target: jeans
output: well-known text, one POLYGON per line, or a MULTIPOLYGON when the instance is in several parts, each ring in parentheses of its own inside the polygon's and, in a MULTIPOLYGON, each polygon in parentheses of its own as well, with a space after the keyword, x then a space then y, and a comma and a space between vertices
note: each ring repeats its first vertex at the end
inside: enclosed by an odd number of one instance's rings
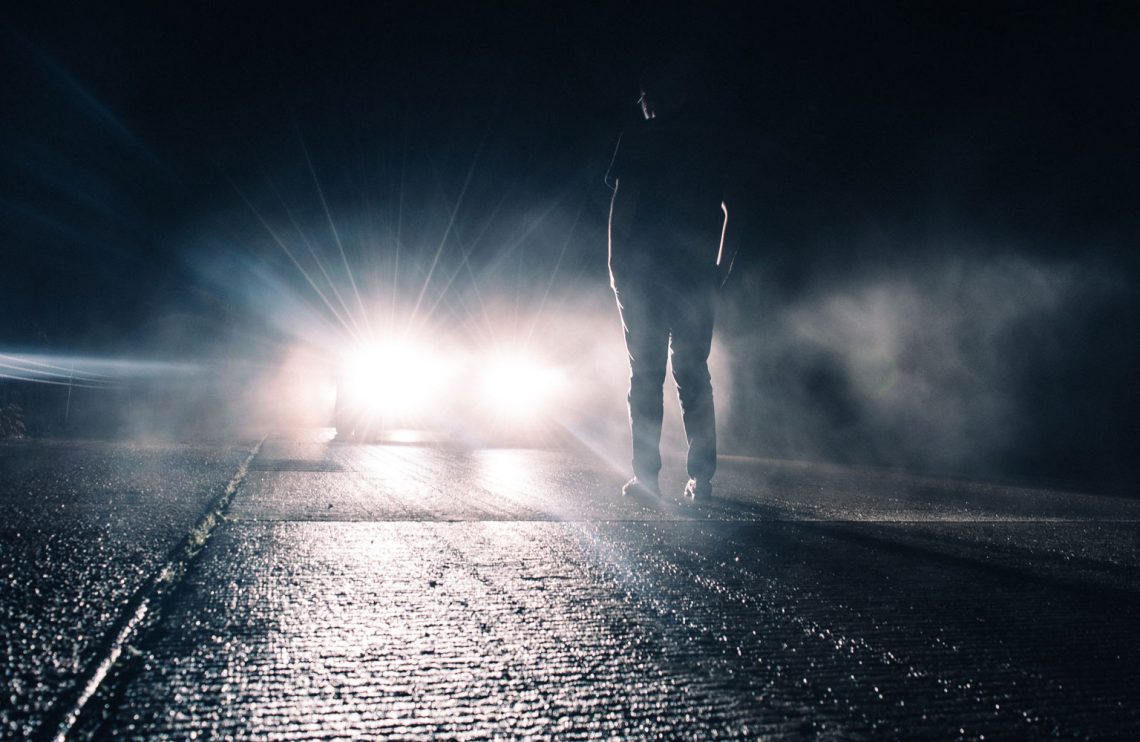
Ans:
POLYGON ((633 472, 639 479, 656 482, 661 467, 660 444, 663 410, 663 388, 667 357, 671 360, 688 445, 687 470, 689 477, 705 482, 711 481, 716 469, 716 432, 713 396, 708 365, 713 330, 715 270, 710 267, 707 275, 688 276, 683 279, 644 275, 613 277, 612 281, 622 321, 631 372, 628 402, 633 448, 633 472))

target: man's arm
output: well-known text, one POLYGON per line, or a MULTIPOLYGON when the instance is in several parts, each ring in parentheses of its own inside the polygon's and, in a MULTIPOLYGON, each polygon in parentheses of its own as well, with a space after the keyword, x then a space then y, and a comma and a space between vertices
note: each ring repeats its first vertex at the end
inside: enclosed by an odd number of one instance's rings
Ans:
POLYGON ((743 232, 745 211, 741 205, 741 199, 735 198, 731 194, 727 194, 721 205, 724 216, 720 243, 717 256, 718 288, 722 288, 727 283, 742 243, 741 236, 743 232), (733 212, 729 212, 729 202, 734 205, 733 212))
POLYGON ((617 161, 624 131, 618 137, 616 142, 609 166, 604 177, 604 182, 611 190, 616 192, 618 176, 617 161))

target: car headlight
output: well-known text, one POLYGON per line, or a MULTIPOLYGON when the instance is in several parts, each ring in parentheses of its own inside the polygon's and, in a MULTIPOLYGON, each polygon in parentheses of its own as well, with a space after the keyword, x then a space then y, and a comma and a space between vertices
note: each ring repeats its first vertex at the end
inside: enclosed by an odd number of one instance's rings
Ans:
POLYGON ((415 415, 424 412, 435 397, 444 381, 448 365, 445 357, 413 342, 390 341, 358 347, 346 356, 343 366, 340 391, 352 408, 374 415, 384 417, 415 415))

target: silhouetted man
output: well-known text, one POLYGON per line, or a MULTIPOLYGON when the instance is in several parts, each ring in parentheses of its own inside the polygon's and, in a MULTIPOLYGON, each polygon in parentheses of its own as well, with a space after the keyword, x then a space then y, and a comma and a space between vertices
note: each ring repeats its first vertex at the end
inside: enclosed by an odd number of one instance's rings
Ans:
POLYGON ((688 444, 686 496, 695 500, 711 498, 716 462, 716 424, 708 362, 713 330, 713 297, 726 276, 730 261, 722 261, 728 211, 724 199, 723 141, 707 113, 697 109, 692 81, 674 80, 656 88, 643 86, 638 103, 642 115, 621 134, 606 181, 613 191, 609 219, 609 269, 622 321, 631 370, 628 401, 633 447, 633 478, 622 488, 625 495, 659 495, 660 443, 663 409, 663 386, 667 359, 670 355, 688 444))

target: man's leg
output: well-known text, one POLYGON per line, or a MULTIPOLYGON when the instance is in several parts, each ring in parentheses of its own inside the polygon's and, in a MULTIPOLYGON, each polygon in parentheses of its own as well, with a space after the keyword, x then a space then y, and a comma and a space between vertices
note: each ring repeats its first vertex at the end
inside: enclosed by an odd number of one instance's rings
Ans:
POLYGON ((663 387, 667 357, 668 333, 664 309, 649 288, 637 285, 615 287, 631 371, 628 404, 633 446, 633 474, 640 480, 655 490, 661 465, 660 443, 663 409, 663 387))
POLYGON ((711 286, 689 285, 677 293, 674 301, 669 303, 671 324, 670 348, 673 374, 677 387, 688 444, 687 468, 689 477, 708 494, 716 466, 716 430, 713 394, 708 366, 713 330, 713 292, 711 286))

